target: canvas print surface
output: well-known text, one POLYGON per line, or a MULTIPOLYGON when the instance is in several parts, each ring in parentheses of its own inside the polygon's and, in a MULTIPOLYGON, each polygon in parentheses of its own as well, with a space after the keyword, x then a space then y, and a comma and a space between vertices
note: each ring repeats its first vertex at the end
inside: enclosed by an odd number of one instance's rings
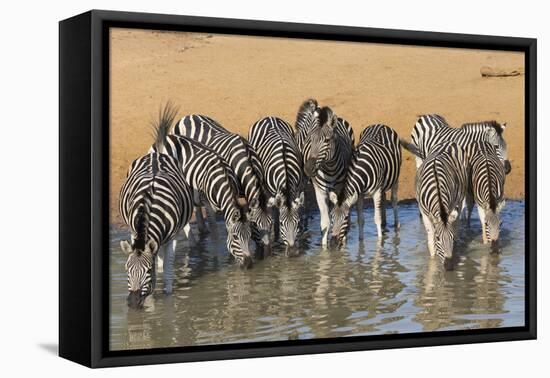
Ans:
POLYGON ((112 351, 219 344, 295 340, 523 326, 525 322, 525 54, 515 52, 111 28, 110 33, 110 157, 109 344, 112 351))

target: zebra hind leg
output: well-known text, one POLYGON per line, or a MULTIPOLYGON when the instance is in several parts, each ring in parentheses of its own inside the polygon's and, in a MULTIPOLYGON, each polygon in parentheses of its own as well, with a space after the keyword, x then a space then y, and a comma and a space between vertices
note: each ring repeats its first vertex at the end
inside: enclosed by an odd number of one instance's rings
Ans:
POLYGON ((381 195, 381 209, 380 207, 381 213, 381 219, 382 221, 381 226, 383 230, 383 231, 387 231, 386 225, 387 227, 386 208, 386 203, 387 201, 386 192, 382 192, 381 195))
POLYGON ((381 190, 377 190, 373 195, 374 209, 374 223, 376 224, 378 237, 379 239, 382 238, 383 234, 382 229, 382 213, 381 215, 382 208, 383 196, 381 190))
POLYGON ((356 205, 357 217, 358 224, 359 230, 359 240, 364 240, 364 218, 363 207, 364 201, 363 196, 361 193, 358 197, 356 205))
POLYGON ((435 231, 432 223, 427 215, 421 212, 427 236, 427 241, 429 252, 431 257, 435 257, 435 231))
POLYGON ((173 290, 174 271, 175 253, 176 246, 177 242, 176 239, 174 239, 168 243, 165 248, 165 258, 163 275, 164 285, 164 292, 167 294, 171 294, 173 290))
POLYGON ((398 214, 398 185, 397 183, 392 186, 391 191, 391 199, 393 211, 394 223, 394 228, 399 231, 400 227, 400 226, 398 214))

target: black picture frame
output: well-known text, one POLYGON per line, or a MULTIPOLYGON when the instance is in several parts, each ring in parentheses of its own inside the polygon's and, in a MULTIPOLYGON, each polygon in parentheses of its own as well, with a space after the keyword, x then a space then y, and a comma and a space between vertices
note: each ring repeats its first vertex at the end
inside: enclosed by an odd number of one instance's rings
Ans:
POLYGON ((59 127, 60 211, 59 238, 59 356, 90 367, 100 367, 287 355, 488 342, 532 339, 536 338, 536 109, 536 39, 335 26, 152 14, 94 10, 59 22, 59 127), (109 229, 108 186, 109 180, 109 108, 108 31, 110 27, 126 27, 144 29, 169 30, 345 41, 516 51, 525 52, 525 137, 526 265, 525 327, 521 327, 357 337, 200 346, 112 352, 108 350, 108 261, 107 257, 109 229))

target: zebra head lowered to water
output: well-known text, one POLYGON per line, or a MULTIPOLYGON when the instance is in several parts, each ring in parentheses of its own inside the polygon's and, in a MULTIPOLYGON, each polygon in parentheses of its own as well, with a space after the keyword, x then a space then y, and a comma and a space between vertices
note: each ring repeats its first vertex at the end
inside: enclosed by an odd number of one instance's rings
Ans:
POLYGON ((348 122, 338 116, 328 107, 319 108, 315 100, 308 100, 299 108, 296 125, 296 132, 298 144, 303 158, 304 172, 312 181, 321 218, 320 222, 322 234, 322 245, 327 247, 330 222, 328 195, 329 191, 341 192, 346 173, 353 151, 354 140, 353 131, 348 122))
POLYGON ((300 214, 304 201, 303 189, 302 158, 295 141, 291 126, 285 121, 276 117, 265 117, 253 124, 249 131, 249 141, 259 158, 265 175, 264 179, 266 190, 269 196, 266 205, 279 213, 279 220, 276 225, 287 248, 287 253, 293 253, 297 250, 300 214))
POLYGON ((415 188, 417 201, 423 220, 427 235, 429 252, 431 256, 438 256, 447 270, 453 269, 453 252, 456 235, 456 221, 460 213, 467 189, 467 171, 468 167, 467 156, 461 146, 454 142, 445 142, 438 145, 424 160, 417 172, 415 188))
POLYGON ((382 229, 385 225, 385 192, 391 189, 391 197, 394 214, 394 227, 399 228, 397 205, 397 198, 398 182, 402 158, 401 147, 397 133, 387 125, 376 124, 367 127, 362 131, 359 143, 355 151, 347 172, 344 189, 339 193, 331 191, 329 197, 333 205, 331 212, 332 226, 332 244, 336 247, 341 247, 345 244, 349 227, 351 207, 357 202, 359 230, 359 238, 363 239, 363 197, 368 196, 373 197, 374 207, 374 220, 377 227, 378 238, 382 238, 382 229))
POLYGON ((156 133, 166 135, 165 142, 160 148, 154 144, 150 150, 158 150, 178 160, 180 170, 187 181, 194 191, 201 194, 197 198, 208 203, 214 211, 218 211, 223 213, 226 228, 228 236, 227 247, 230 253, 242 267, 249 267, 253 264, 249 248, 250 232, 250 225, 243 214, 243 210, 238 203, 238 180, 228 163, 212 149, 197 141, 183 136, 173 135, 167 135, 171 125, 162 123, 156 133))
POLYGON ((467 197, 468 222, 469 222, 474 202, 477 206, 482 228, 482 239, 485 244, 491 243, 492 252, 498 252, 498 242, 500 230, 500 213, 505 204, 504 196, 505 170, 498 155, 498 150, 493 144, 484 141, 472 143, 467 150, 468 152, 470 164, 470 184, 467 197))
POLYGON ((267 205, 267 198, 265 194, 264 175, 263 169, 256 153, 247 140, 238 134, 229 132, 218 122, 212 118, 204 115, 193 114, 184 116, 168 131, 172 134, 188 137, 205 145, 213 150, 231 167, 237 179, 239 194, 246 199, 249 210, 247 217, 251 221, 252 238, 256 243, 258 251, 269 254, 271 248, 270 235, 272 224, 271 213, 267 205))
MULTIPOLYGON (((191 217, 193 192, 181 173, 178 161, 170 156, 155 152, 151 152, 133 161, 119 195, 119 208, 123 219, 131 230, 131 241, 121 240, 121 248, 128 256, 125 266, 128 278, 128 304, 132 307, 140 307, 146 298, 155 289, 157 257, 164 258, 164 288, 166 293, 171 293, 174 273, 173 267, 175 254, 175 236, 183 228, 189 236, 189 221, 191 217)), ((171 123, 175 113, 169 103, 160 114, 158 124, 171 123)), ((165 141, 165 135, 157 134, 156 145, 160 148, 165 141)))

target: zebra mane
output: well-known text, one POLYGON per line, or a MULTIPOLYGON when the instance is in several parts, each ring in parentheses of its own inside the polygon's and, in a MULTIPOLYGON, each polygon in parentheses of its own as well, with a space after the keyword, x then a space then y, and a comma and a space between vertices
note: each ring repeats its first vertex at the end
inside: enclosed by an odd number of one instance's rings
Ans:
POLYGON ((500 123, 499 123, 495 120, 491 120, 489 121, 466 123, 461 126, 461 128, 467 128, 479 126, 486 126, 491 127, 496 131, 498 135, 502 135, 504 129, 500 123))
POLYGON ((321 125, 321 126, 330 121, 334 114, 331 108, 325 106, 320 109, 319 116, 319 125, 321 125))
POLYGON ((447 225, 448 219, 448 214, 444 206, 443 207, 443 202, 441 197, 439 179, 437 173, 436 166, 437 160, 434 160, 433 169, 434 179, 436 184, 436 188, 437 198, 440 210, 440 216, 444 224, 447 225))
POLYGON ((300 125, 300 121, 302 117, 304 117, 306 113, 310 113, 313 114, 314 109, 318 108, 318 103, 316 99, 311 98, 303 102, 298 111, 297 115, 296 124, 296 129, 300 125))
POLYGON ((146 202, 139 205, 139 207, 137 211, 135 229, 137 236, 133 244, 133 249, 141 251, 145 251, 145 245, 147 240, 148 232, 149 221, 148 206, 146 202))
POLYGON ((487 154, 487 148, 493 148, 491 144, 486 143, 480 144, 480 145, 484 160, 487 172, 487 180, 489 199, 489 205, 490 209, 494 212, 496 211, 496 199, 493 192, 493 179, 490 168, 489 161, 487 154))
POLYGON ((159 109, 158 120, 151 121, 151 127, 153 128, 155 141, 154 144, 156 149, 160 151, 164 145, 167 136, 179 110, 172 101, 168 101, 163 108, 159 109))

